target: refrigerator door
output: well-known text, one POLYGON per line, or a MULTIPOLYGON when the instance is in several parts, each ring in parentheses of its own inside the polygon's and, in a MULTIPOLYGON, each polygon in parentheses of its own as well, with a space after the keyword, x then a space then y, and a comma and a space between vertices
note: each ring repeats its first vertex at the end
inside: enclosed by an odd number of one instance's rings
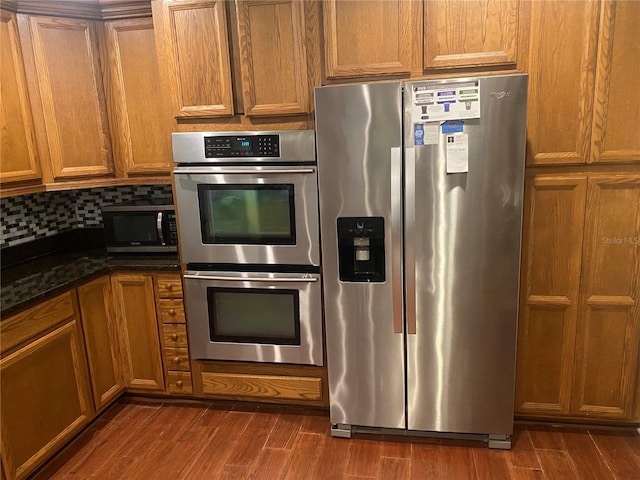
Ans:
POLYGON ((331 422, 376 427, 405 428, 405 397, 402 278, 402 153, 402 102, 401 83, 388 83, 321 87, 315 89, 317 150, 319 182, 324 297, 331 422), (382 246, 384 258, 372 258, 379 254, 382 246))
POLYGON ((405 147, 406 152, 405 235, 407 318, 407 412, 409 429, 432 431, 507 435, 512 434, 516 338, 523 190, 527 88, 527 75, 479 78, 481 118, 463 120, 462 133, 468 135, 468 173, 447 173, 447 159, 453 168, 454 152, 447 147, 448 134, 442 134, 443 129, 460 130, 460 124, 443 126, 441 121, 437 122, 437 144, 414 146, 415 139, 427 141, 427 129, 433 134, 434 125, 424 124, 425 135, 416 135, 411 107, 415 87, 453 82, 449 80, 408 83, 405 90, 405 147))

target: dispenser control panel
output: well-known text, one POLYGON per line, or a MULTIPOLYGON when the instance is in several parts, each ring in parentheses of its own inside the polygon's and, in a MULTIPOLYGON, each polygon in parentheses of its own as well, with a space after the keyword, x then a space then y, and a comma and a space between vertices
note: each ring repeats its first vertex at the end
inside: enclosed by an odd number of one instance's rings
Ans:
POLYGON ((342 217, 337 219, 339 270, 340 281, 348 282, 385 282, 384 217, 342 217))

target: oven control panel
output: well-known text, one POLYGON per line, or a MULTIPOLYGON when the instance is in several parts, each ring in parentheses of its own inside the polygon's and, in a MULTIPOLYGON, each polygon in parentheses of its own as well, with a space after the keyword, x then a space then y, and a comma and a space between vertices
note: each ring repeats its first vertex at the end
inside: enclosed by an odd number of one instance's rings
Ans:
POLYGON ((228 135, 226 136, 214 136, 204 137, 205 158, 231 158, 236 157, 240 158, 253 157, 280 157, 280 140, 279 135, 246 135, 238 136, 228 135))

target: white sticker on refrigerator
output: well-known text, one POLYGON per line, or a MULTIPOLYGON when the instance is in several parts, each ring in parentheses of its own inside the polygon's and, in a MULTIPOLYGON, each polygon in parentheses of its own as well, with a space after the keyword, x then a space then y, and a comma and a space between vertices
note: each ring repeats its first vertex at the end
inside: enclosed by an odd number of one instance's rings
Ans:
POLYGON ((442 84, 434 84, 412 85, 412 119, 413 123, 480 118, 480 90, 479 81, 472 81, 468 82, 457 82, 442 84))
POLYGON ((438 144, 439 140, 439 122, 434 123, 428 123, 424 124, 424 128, 423 145, 434 145, 438 144))
POLYGON ((464 173, 468 172, 468 134, 454 134, 446 136, 446 167, 447 173, 464 173))

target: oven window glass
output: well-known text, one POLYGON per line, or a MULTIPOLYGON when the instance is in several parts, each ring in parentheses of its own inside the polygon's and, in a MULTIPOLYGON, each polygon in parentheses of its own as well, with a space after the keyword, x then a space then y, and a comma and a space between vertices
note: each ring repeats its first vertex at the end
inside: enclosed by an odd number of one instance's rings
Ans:
POLYGON ((295 244, 294 186, 290 184, 246 185, 208 185, 198 185, 198 192, 202 240, 203 244, 259 244, 268 245, 295 244))
POLYGON ((210 337, 212 342, 252 343, 286 345, 300 345, 299 290, 277 289, 221 288, 208 287, 207 292, 209 311, 210 337))
POLYGON ((148 242, 157 243, 159 239, 157 231, 157 213, 147 213, 149 212, 135 213, 131 212, 124 215, 114 215, 112 220, 114 239, 117 244, 124 243, 128 244, 132 242, 139 242, 144 244, 148 242))

